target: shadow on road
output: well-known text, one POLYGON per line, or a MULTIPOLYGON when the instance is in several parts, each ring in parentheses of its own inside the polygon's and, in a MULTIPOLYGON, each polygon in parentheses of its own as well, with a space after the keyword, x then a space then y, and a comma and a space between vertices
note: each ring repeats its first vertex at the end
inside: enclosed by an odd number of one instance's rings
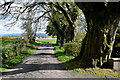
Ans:
POLYGON ((55 44, 51 43, 41 43, 40 45, 43 47, 51 47, 55 44))
POLYGON ((25 60, 25 63, 22 63, 15 66, 16 67, 12 69, 5 72, 2 72, 3 77, 5 75, 13 75, 23 73, 31 72, 35 71, 39 71, 40 69, 40 71, 47 70, 66 70, 66 69, 61 63, 57 62, 54 61, 55 57, 55 54, 50 51, 54 49, 50 47, 52 47, 52 44, 42 44, 41 48, 35 53, 32 54, 29 58, 25 60), (52 59, 53 62, 49 61, 49 58, 52 59), (38 61, 37 63, 37 59, 40 60, 42 61, 38 61), (46 59, 44 60, 40 59, 42 58, 46 59), (34 60, 35 58, 36 60, 34 60))
POLYGON ((17 68, 21 70, 10 71, 6 72, 3 72, 2 75, 12 75, 21 73, 25 73, 34 71, 43 70, 67 70, 61 65, 63 64, 20 64, 25 67, 19 67, 17 68))
POLYGON ((43 48, 41 49, 36 49, 39 50, 54 50, 51 48, 43 48))
POLYGON ((48 55, 55 56, 55 54, 47 53, 41 53, 37 54, 33 54, 33 56, 45 55, 48 55))

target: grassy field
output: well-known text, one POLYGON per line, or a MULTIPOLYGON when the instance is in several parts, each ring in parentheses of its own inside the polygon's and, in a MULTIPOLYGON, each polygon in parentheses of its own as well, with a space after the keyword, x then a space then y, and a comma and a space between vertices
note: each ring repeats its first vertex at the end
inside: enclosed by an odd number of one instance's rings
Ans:
POLYGON ((37 39, 36 41, 40 42, 41 43, 56 43, 56 39, 37 39))
POLYGON ((63 63, 64 66, 70 70, 72 70, 76 72, 78 72, 84 74, 88 74, 100 76, 105 77, 105 75, 110 75, 115 77, 119 77, 120 79, 120 71, 118 74, 118 72, 111 69, 107 69, 95 68, 80 68, 80 65, 78 63, 74 62, 69 62, 70 60, 76 58, 73 56, 68 56, 64 54, 64 48, 63 47, 55 46, 54 45, 55 54, 58 58, 59 62, 60 60, 62 64, 63 63))

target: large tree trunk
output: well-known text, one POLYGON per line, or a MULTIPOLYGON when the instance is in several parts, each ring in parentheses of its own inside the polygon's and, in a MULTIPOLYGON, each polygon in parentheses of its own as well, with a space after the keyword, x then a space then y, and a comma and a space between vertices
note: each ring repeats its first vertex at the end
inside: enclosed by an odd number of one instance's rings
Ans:
POLYGON ((57 38, 56 45, 59 45, 60 36, 57 34, 57 38))
POLYGON ((64 42, 64 33, 61 37, 60 44, 61 42, 61 46, 63 46, 64 42))
MULTIPOLYGON (((71 20, 73 19, 69 16, 71 15, 68 15, 67 11, 59 5, 59 3, 53 5, 55 6, 55 7, 62 11, 62 12, 66 18, 67 22, 68 20, 69 25, 68 29, 70 29, 65 33, 67 33, 66 37, 67 35, 67 41, 65 42, 70 42, 71 41, 72 42, 74 38, 74 29, 75 25, 74 24, 76 23, 73 23, 77 20, 78 16, 72 18, 75 20, 71 20)), ((77 11, 76 10, 76 12, 77 12, 77 11)))
MULTIPOLYGON (((116 15, 112 13, 103 6, 103 3, 92 3, 92 5, 88 3, 87 7, 88 7, 88 4, 90 8, 84 8, 82 9, 86 18, 87 25, 88 27, 88 31, 84 40, 83 40, 81 52, 80 53, 76 59, 83 63, 82 65, 88 66, 92 66, 94 67, 99 66, 99 67, 103 65, 103 63, 107 61, 110 56, 112 52, 113 45, 115 40, 115 37, 118 26, 119 20, 118 16, 116 17, 117 13, 116 15)), ((83 5, 82 6, 83 8, 83 5)))
MULTIPOLYGON (((102 23, 102 20, 101 23, 97 22, 98 20, 95 21, 95 19, 89 18, 87 19, 89 20, 88 24, 89 28, 88 26, 88 31, 82 45, 82 47, 80 55, 78 57, 80 60, 80 57, 82 62, 87 62, 85 63, 89 66, 94 66, 95 68, 98 64, 98 66, 102 66, 104 62, 106 62, 108 58, 108 56, 109 58, 112 52, 113 46, 115 39, 116 32, 118 27, 117 24, 118 26, 118 20, 113 20, 113 23, 108 25, 104 23, 102 23), (94 24, 95 23, 97 24, 94 24), (102 24, 104 25, 101 25, 102 24)), ((103 19, 103 22, 106 20, 104 19, 103 19)))
POLYGON ((35 43, 36 35, 37 29, 37 25, 36 24, 35 29, 33 36, 33 40, 35 43))
POLYGON ((74 36, 75 36, 74 33, 75 29, 74 31, 75 28, 73 26, 69 26, 71 27, 68 27, 68 29, 66 33, 66 42, 69 43, 69 42, 73 42, 74 36))
POLYGON ((70 36, 70 41, 73 42, 74 36, 74 30, 75 32, 74 27, 71 27, 70 36))
MULTIPOLYGON (((91 26, 91 29, 88 31, 84 40, 83 43, 80 55, 78 56, 79 60, 81 57, 81 61, 84 63, 85 62, 88 66, 92 66, 96 67, 98 64, 98 66, 102 66, 103 64, 103 62, 107 61, 109 55, 109 58, 112 52, 113 45, 115 40, 115 37, 114 37, 116 33, 117 29, 117 27, 109 26, 112 28, 109 28, 105 29, 107 28, 101 29, 99 28, 102 26, 98 26, 96 27, 98 28, 94 29, 96 26, 91 26)), ((115 22, 114 24, 116 24, 115 22)))

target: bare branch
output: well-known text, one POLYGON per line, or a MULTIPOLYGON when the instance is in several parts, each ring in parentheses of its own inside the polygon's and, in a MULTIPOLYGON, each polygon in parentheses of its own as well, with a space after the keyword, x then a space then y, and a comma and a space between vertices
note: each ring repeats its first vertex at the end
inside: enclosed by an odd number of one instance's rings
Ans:
POLYGON ((52 10, 48 11, 44 13, 42 13, 44 14, 37 18, 37 20, 38 20, 45 15, 51 11, 52 10))

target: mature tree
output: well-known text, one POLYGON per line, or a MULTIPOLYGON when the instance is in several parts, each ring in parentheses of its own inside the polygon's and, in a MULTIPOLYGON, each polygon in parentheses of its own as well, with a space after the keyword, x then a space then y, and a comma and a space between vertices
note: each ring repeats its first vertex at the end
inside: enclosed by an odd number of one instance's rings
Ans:
POLYGON ((12 16, 17 20, 21 18, 22 17, 21 15, 23 14, 32 12, 36 14, 40 14, 42 12, 43 14, 41 16, 39 15, 35 17, 33 22, 40 19, 44 17, 45 18, 49 16, 50 19, 50 16, 49 15, 45 15, 49 13, 50 13, 50 15, 54 13, 51 13, 51 9, 52 10, 54 9, 56 14, 56 12, 57 12, 61 14, 64 14, 64 16, 69 24, 68 27, 69 27, 67 31, 68 39, 67 38, 68 43, 70 41, 72 42, 74 38, 74 34, 75 26, 76 26, 75 24, 78 17, 79 10, 75 4, 73 2, 69 3, 63 2, 64 3, 54 2, 47 2, 49 3, 45 2, 35 1, 31 1, 27 3, 24 3, 24 0, 22 3, 22 0, 20 5, 22 6, 14 6, 14 3, 15 5, 17 1, 13 1, 7 2, 5 1, 1 6, 0 4, 1 8, 2 12, 1 10, 2 15, 8 15, 12 16))
POLYGON ((50 23, 47 25, 46 33, 50 36, 55 36, 56 34, 57 38, 56 44, 59 45, 60 37, 57 33, 57 32, 54 25, 53 26, 52 22, 48 22, 50 23))
POLYGON ((119 57, 120 59, 120 25, 118 28, 117 34, 116 32, 115 42, 113 47, 113 51, 111 55, 113 58, 119 57))
POLYGON ((77 26, 75 29, 75 34, 74 41, 77 42, 82 42, 82 41, 84 38, 86 34, 87 28, 87 24, 83 13, 80 9, 80 12, 79 19, 78 19, 76 24, 77 26))
MULTIPOLYGON (((35 41, 36 35, 36 33, 40 27, 39 23, 40 23, 38 19, 39 19, 41 18, 40 13, 41 15, 42 11, 39 5, 42 4, 44 4, 44 2, 38 2, 38 3, 33 1, 33 3, 31 0, 27 3, 24 3, 24 1, 20 3, 15 0, 8 1, 4 0, 0 6, 0 11, 1 9, 0 15, 8 16, 10 19, 8 20, 11 20, 11 26, 15 26, 13 25, 17 23, 17 21, 20 22, 18 21, 22 22, 21 27, 23 29, 24 29, 28 40, 29 38, 29 41, 35 41)), ((44 15, 43 13, 42 17, 44 15)))
POLYGON ((50 20, 52 24, 51 27, 52 25, 51 29, 55 29, 54 30, 54 31, 57 36, 57 43, 58 45, 58 40, 60 40, 61 47, 63 45, 66 34, 65 29, 66 31, 67 25, 68 24, 63 14, 61 14, 55 11, 55 9, 52 10, 52 15, 50 19, 50 20), (54 27, 55 28, 53 28, 53 27, 54 27))
POLYGON ((21 27, 24 31, 25 29, 25 35, 28 40, 31 41, 33 40, 33 36, 32 23, 32 16, 31 18, 32 14, 30 13, 26 13, 25 19, 26 17, 27 19, 28 20, 24 20, 22 26, 21 27))
POLYGON ((22 22, 21 28, 24 30, 25 30, 25 34, 26 38, 30 41, 35 41, 36 35, 37 30, 38 31, 40 27, 39 23, 41 22, 38 21, 34 22, 33 19, 34 21, 35 15, 37 13, 33 12, 26 12, 22 18, 21 16, 22 22))
POLYGON ((97 66, 95 65, 102 66, 105 61, 107 61, 110 56, 112 52, 113 46, 115 39, 116 32, 118 27, 118 24, 120 20, 120 2, 116 3, 112 3, 108 2, 106 6, 104 2, 98 3, 94 3, 90 2, 90 3, 85 2, 77 3, 76 1, 76 3, 81 10, 82 8, 82 10, 84 14, 86 19, 87 25, 88 26, 87 29, 88 30, 85 38, 84 38, 81 51, 79 55, 76 59, 78 60, 78 59, 82 62, 87 64, 85 65, 92 66, 90 65, 97 66), (98 63, 93 65, 93 63, 93 62, 98 63))
MULTIPOLYGON (((87 65, 89 66, 93 65, 92 62, 98 62, 97 66, 98 65, 101 66, 110 56, 112 52, 113 45, 115 40, 115 35, 117 30, 120 17, 120 2, 118 3, 111 3, 109 2, 105 4, 104 2, 100 3, 89 3, 85 2, 81 3, 76 2, 74 5, 74 3, 68 3, 62 2, 64 3, 54 2, 48 2, 31 1, 27 3, 24 3, 23 6, 14 6, 13 8, 14 1, 9 1, 11 2, 4 2, 4 3, 0 5, 0 10, 3 10, 0 12, 3 16, 4 15, 14 16, 11 18, 15 18, 16 20, 20 19, 21 15, 22 14, 28 12, 36 12, 38 15, 34 18, 33 22, 37 21, 35 20, 39 21, 42 17, 47 18, 50 20, 52 17, 51 22, 58 27, 55 28, 57 29, 61 28, 67 25, 62 24, 63 26, 61 27, 59 17, 58 19, 59 21, 53 17, 53 14, 53 13, 50 11, 54 9, 55 13, 57 12, 58 13, 63 14, 66 20, 69 24, 67 29, 68 29, 66 33, 68 39, 65 39, 72 42, 74 37, 74 32, 76 25, 75 25, 78 18, 78 14, 79 10, 75 4, 76 4, 77 4, 80 9, 82 9, 83 12, 85 16, 87 24, 87 33, 85 38, 84 38, 81 51, 79 55, 76 59, 81 61, 87 65), (39 16, 40 12, 44 13, 41 16, 40 14, 39 16), (55 20, 52 19, 54 18, 55 20)), ((58 15, 56 14, 54 14, 54 15, 58 15)), ((60 31, 62 30, 57 30, 60 31)))
POLYGON ((67 41, 65 42, 70 42, 70 41, 72 42, 74 38, 74 33, 76 25, 75 25, 78 18, 79 13, 79 9, 77 7, 74 3, 68 3, 62 2, 64 3, 57 3, 59 2, 55 3, 50 2, 48 5, 52 6, 51 7, 52 12, 51 10, 51 16, 49 16, 49 20, 51 21, 55 28, 54 28, 56 32, 56 34, 58 37, 59 38, 60 36, 60 41, 61 45, 61 47, 65 40, 67 41), (71 20, 72 25, 69 23, 71 20), (65 13, 60 13, 63 12, 65 13))
POLYGON ((67 34, 67 42, 71 41, 72 42, 74 38, 74 33, 76 25, 75 25, 78 18, 79 12, 79 10, 75 4, 71 2, 72 3, 66 3, 64 2, 62 3, 66 5, 62 6, 60 5, 63 5, 57 2, 56 3, 52 3, 54 6, 62 12, 62 15, 63 13, 65 17, 69 24, 67 34))

